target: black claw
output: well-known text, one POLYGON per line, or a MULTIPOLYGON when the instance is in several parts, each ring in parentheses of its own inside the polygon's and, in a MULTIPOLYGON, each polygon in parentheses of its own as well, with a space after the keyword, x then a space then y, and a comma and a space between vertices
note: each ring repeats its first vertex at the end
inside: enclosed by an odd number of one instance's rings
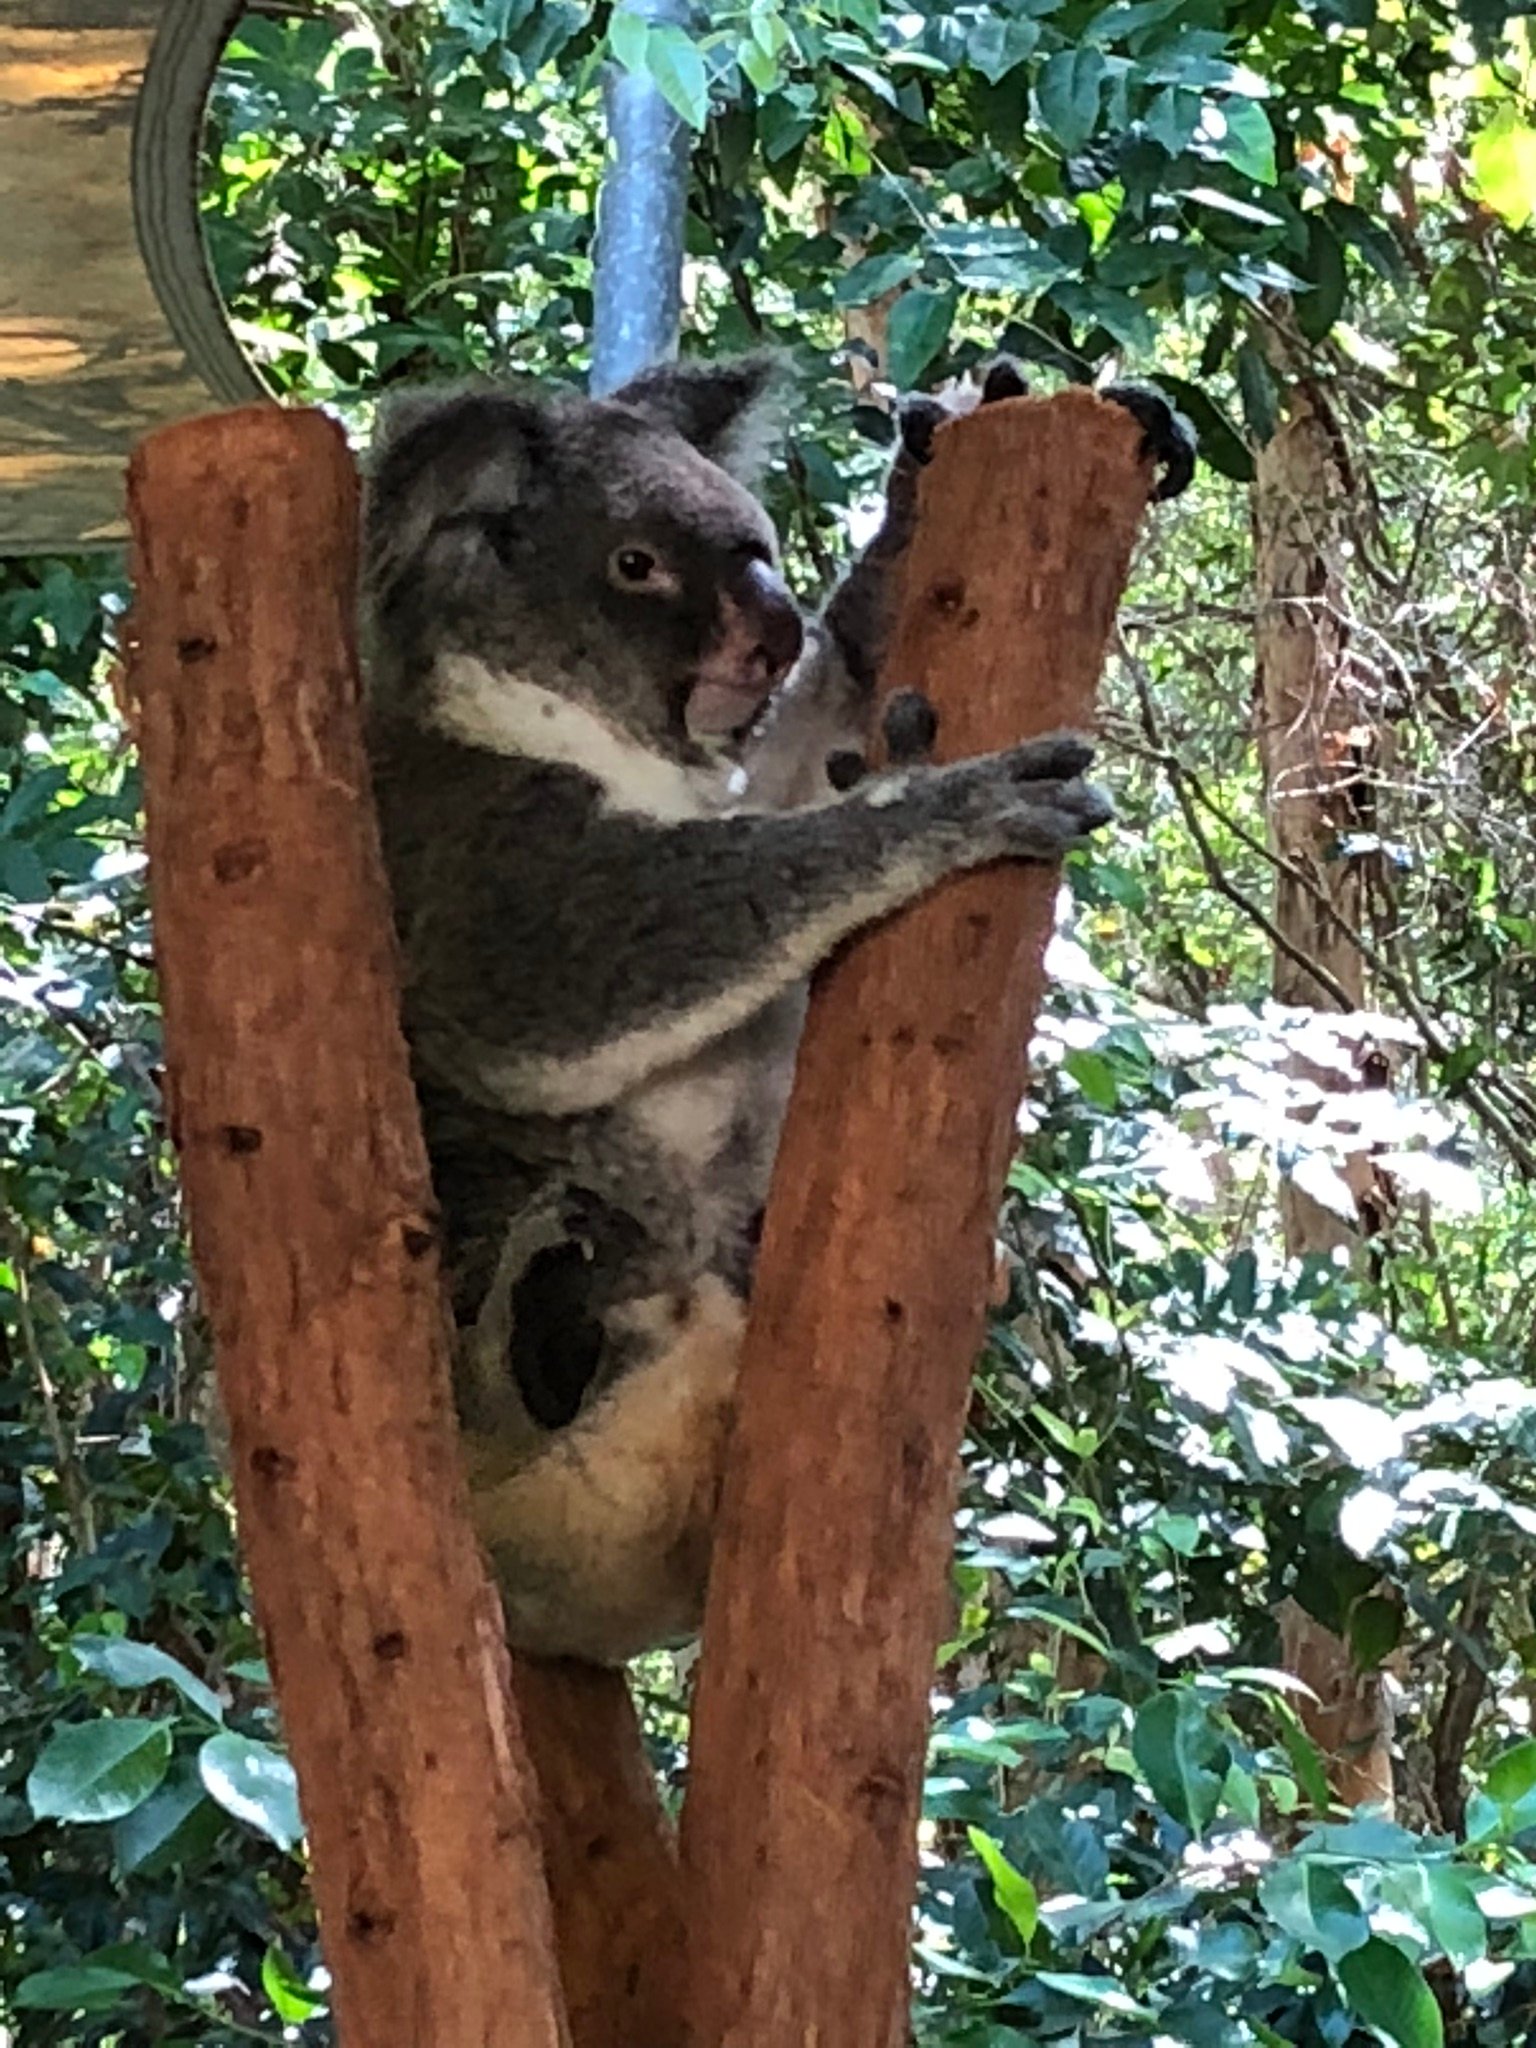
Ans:
POLYGON ((922 395, 912 395, 899 400, 898 418, 902 448, 919 465, 925 465, 932 457, 934 434, 948 417, 945 407, 938 400, 922 395))
POLYGON ((1011 398, 1027 396, 1029 388, 1027 380, 1017 361, 1005 355, 997 358, 988 367, 981 387, 981 403, 985 404, 1011 398))
POLYGON ((1100 395, 1128 410, 1144 430, 1143 456, 1159 464, 1163 471, 1153 495, 1159 501, 1175 498, 1185 490, 1193 477, 1198 443, 1193 425, 1154 387, 1136 384, 1118 384, 1105 387, 1100 395))
POLYGON ((1090 785, 1078 785, 1079 803, 1080 830, 1085 833, 1096 831, 1112 821, 1115 815, 1113 801, 1101 787, 1090 785))
POLYGON ((1014 772, 1018 780, 1029 781, 1037 780, 1068 781, 1079 776, 1092 762, 1095 752, 1092 742, 1077 734, 1050 735, 1037 741, 1023 743, 1013 752, 1014 772))
POLYGON ((890 761, 895 767, 925 761, 932 752, 938 729, 938 715, 931 702, 922 691, 910 688, 897 691, 887 699, 882 715, 882 732, 890 761))
POLYGON ((862 753, 855 749, 840 749, 827 754, 825 767, 828 782, 835 791, 842 793, 855 787, 863 778, 867 770, 867 763, 862 753))

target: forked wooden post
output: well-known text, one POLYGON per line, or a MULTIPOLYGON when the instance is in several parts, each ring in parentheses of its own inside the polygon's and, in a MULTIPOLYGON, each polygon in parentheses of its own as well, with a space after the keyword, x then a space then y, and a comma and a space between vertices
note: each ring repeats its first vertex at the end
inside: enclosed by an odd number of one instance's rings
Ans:
MULTIPOLYGON (((761 1244, 708 1607, 682 1833, 692 2048, 901 2048, 907 2037, 907 1955, 929 1690, 940 1632, 953 1483, 972 1367, 982 1336, 990 1252, 1059 878, 1047 868, 1000 867, 954 881, 847 949, 817 980, 761 1244)), ((996 403, 941 429, 923 487, 898 632, 883 684, 924 688, 940 711, 940 753, 965 757, 1064 726, 1092 726, 1096 685, 1150 483, 1130 416, 1084 391, 996 403)))
POLYGON ((556 2048, 566 2037, 539 1846, 534 1788, 509 1691, 499 1609, 470 1530, 451 1407, 448 1327, 439 1282, 428 1171, 400 1023, 391 923, 362 746, 352 636, 357 480, 339 430, 320 415, 264 406, 164 428, 139 447, 129 473, 137 574, 128 677, 140 724, 156 952, 163 983, 168 1101, 229 1425, 242 1536, 298 1780, 342 2048, 556 2048))

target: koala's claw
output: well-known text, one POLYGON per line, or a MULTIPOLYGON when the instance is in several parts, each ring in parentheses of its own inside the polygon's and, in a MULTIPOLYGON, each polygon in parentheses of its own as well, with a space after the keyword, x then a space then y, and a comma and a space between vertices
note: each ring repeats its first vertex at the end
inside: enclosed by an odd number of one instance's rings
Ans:
POLYGON ((882 731, 889 759, 893 766, 903 766, 926 760, 931 754, 938 731, 938 716, 931 702, 922 691, 908 688, 894 692, 886 701, 882 717, 882 731))
POLYGON ((868 766, 865 756, 855 748, 836 749, 826 756, 825 770, 829 784, 837 793, 844 793, 855 787, 865 776, 868 766))
POLYGON ((902 450, 919 466, 925 465, 932 459, 934 436, 937 430, 951 415, 942 401, 920 394, 905 396, 898 403, 898 421, 902 450))
POLYGON ((1096 755, 1093 743, 1082 735, 1068 732, 1051 734, 1019 745, 1009 750, 1007 758, 1012 779, 1019 781, 1069 781, 1080 776, 1096 755))
POLYGON ((980 402, 984 404, 1028 395, 1029 387, 1026 377, 1017 362, 1011 356, 1001 355, 989 365, 982 382, 980 402))
POLYGON ((1032 789, 1027 795, 1021 794, 1017 808, 1004 826, 1015 858, 1050 860, 1083 843, 1089 835, 1111 820, 1115 812, 1106 791, 1075 776, 1046 789, 1032 789))
POLYGON ((1198 445, 1197 435, 1192 425, 1161 392, 1147 385, 1125 383, 1106 386, 1099 395, 1125 408, 1143 429, 1143 457, 1159 464, 1163 472, 1152 495, 1159 501, 1169 500, 1184 492, 1193 477, 1198 445))

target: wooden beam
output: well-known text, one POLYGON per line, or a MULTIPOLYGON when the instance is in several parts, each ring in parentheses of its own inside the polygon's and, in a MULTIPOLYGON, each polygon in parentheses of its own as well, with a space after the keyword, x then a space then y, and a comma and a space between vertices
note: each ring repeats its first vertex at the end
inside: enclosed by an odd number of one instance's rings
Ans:
POLYGON ((555 2048, 565 2040, 530 1770, 510 1693, 499 1607, 470 1530, 450 1395, 450 1333, 441 1297, 428 1170, 398 1011, 394 942, 361 737, 352 631, 357 481, 339 429, 319 414, 257 407, 169 426, 139 446, 128 479, 137 573, 128 680, 140 723, 156 948, 163 983, 168 1101, 230 1430, 240 1528, 304 1809, 338 2034, 345 2048, 555 2048))
MULTIPOLYGON (((996 1209, 1010 1153, 1059 877, 1053 868, 1007 865, 953 880, 844 952, 815 985, 761 1246, 710 1590, 681 1839, 691 1956, 689 2010, 695 2048, 902 2048, 908 2037, 908 1949, 929 1692, 942 1621, 955 1475, 971 1370, 982 1339, 996 1209)), ((966 757, 1064 726, 1085 728, 1150 480, 1129 415, 1084 391, 996 403, 938 431, 885 683, 923 688, 939 710, 941 754, 966 757)))

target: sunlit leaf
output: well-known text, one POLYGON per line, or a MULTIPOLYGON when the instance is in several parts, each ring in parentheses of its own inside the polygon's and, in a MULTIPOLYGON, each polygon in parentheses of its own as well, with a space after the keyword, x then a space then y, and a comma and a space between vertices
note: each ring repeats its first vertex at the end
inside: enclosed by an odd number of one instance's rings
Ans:
POLYGON ((230 1732, 206 1740, 198 1754, 199 1771, 209 1795, 228 1812, 252 1825, 283 1849, 290 1849, 302 1838, 303 1826, 299 1811, 296 1780, 290 1761, 274 1746, 230 1732))
POLYGON ((1523 228, 1536 210, 1536 129, 1523 119, 1513 102, 1501 106, 1471 143, 1471 165, 1484 201, 1512 228, 1523 228))
POLYGON ((1033 1937, 1038 1920, 1038 1900, 1034 1885, 1008 1860, 999 1843, 978 1828, 970 1827, 967 1831, 969 1841, 980 1859, 992 1883, 993 1895, 998 1907, 1013 1925, 1026 1947, 1033 1937))

